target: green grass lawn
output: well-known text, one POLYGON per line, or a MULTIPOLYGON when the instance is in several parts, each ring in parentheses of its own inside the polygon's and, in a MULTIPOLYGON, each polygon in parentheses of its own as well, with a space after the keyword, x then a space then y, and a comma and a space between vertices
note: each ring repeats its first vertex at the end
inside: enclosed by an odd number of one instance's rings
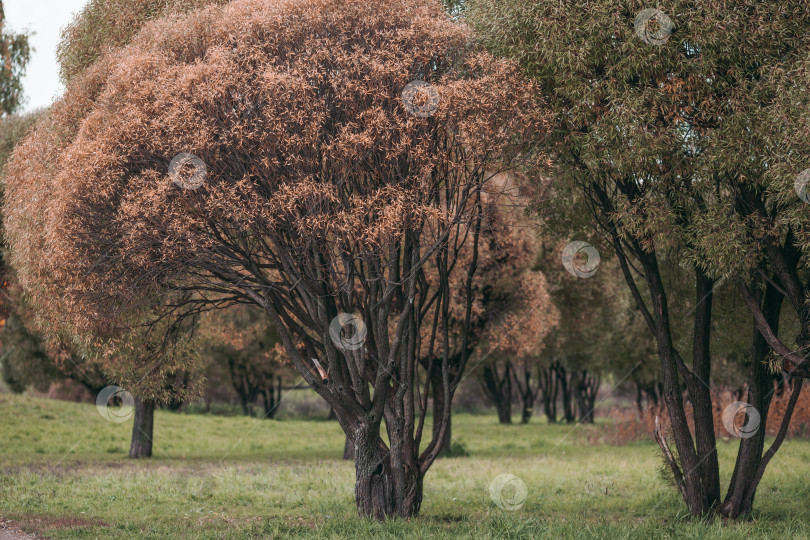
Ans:
MULTIPOLYGON (((455 415, 454 438, 465 445, 471 456, 440 459, 428 473, 421 515, 415 520, 378 523, 356 517, 353 496, 354 465, 341 459, 344 438, 337 423, 317 420, 259 420, 248 418, 156 412, 154 458, 136 462, 126 459, 132 420, 119 424, 106 422, 92 405, 0 394, 0 514, 25 529, 53 538, 511 538, 791 538, 810 537, 808 473, 810 469, 810 441, 788 441, 774 459, 759 490, 754 520, 738 523, 689 521, 675 492, 658 477, 659 458, 653 443, 634 443, 623 447, 586 445, 587 432, 601 426, 550 426, 539 418, 529 425, 500 426, 494 416, 455 415), (524 481, 529 491, 525 505, 517 511, 502 510, 491 501, 487 487, 501 473, 512 473, 524 481)), ((719 442, 723 473, 730 474, 737 441, 719 442)))

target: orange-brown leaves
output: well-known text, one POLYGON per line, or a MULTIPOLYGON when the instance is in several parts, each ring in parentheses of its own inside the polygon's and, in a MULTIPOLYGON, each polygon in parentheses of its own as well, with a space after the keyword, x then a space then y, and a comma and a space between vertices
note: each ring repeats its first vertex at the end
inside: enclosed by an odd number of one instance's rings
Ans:
POLYGON ((469 54, 468 29, 448 21, 438 1, 386 0, 370 10, 364 1, 238 0, 150 22, 125 48, 111 52, 72 79, 64 97, 14 155, 9 165, 6 217, 12 260, 24 285, 50 320, 68 320, 75 331, 106 332, 125 327, 160 304, 166 291, 194 291, 208 302, 232 293, 238 301, 261 303, 269 283, 290 294, 298 280, 289 263, 312 259, 313 274, 322 276, 326 268, 390 249, 405 233, 420 231, 422 245, 440 242, 447 225, 471 210, 470 189, 489 170, 525 166, 530 175, 537 157, 515 142, 535 139, 547 124, 530 84, 520 77, 514 65, 480 53, 469 54), (401 90, 413 79, 425 79, 439 95, 436 112, 424 118, 410 114, 402 102, 401 90), (189 154, 206 165, 200 188, 186 190, 170 179, 169 165, 178 154, 189 154))

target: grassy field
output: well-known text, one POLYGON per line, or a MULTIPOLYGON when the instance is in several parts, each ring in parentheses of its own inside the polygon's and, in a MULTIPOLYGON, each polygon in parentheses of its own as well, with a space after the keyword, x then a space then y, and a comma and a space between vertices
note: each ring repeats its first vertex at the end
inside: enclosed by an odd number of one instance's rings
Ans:
MULTIPOLYGON (((427 475, 422 513, 416 520, 378 523, 356 517, 353 496, 353 464, 340 460, 344 439, 336 422, 301 420, 259 421, 247 418, 156 412, 154 458, 134 463, 126 458, 132 420, 117 425, 104 420, 92 405, 0 394, 0 516, 14 520, 21 528, 52 538, 481 538, 789 538, 810 537, 809 489, 810 441, 788 441, 772 463, 759 491, 753 520, 741 523, 697 522, 685 519, 683 506, 673 490, 656 474, 660 462, 654 445, 642 442, 620 447, 586 445, 588 430, 604 429, 597 426, 549 426, 541 418, 527 426, 500 426, 494 416, 455 415, 453 436, 468 449, 470 456, 440 459, 427 475), (529 491, 525 505, 517 511, 502 510, 491 501, 487 487, 501 473, 512 473, 524 481, 529 491)), ((737 441, 720 441, 719 448, 724 473, 730 473, 737 441)))

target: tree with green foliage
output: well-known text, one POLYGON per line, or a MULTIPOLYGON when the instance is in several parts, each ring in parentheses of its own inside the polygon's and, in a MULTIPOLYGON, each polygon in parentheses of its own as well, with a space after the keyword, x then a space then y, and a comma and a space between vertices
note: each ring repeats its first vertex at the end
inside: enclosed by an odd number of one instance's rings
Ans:
POLYGON ((168 16, 186 13, 207 5, 223 5, 229 0, 89 0, 83 8, 63 30, 57 50, 60 77, 66 85, 78 74, 98 60, 104 52, 125 46, 147 22, 168 16))
POLYGON ((0 1, 0 53, 2 64, 0 64, 0 114, 8 115, 17 111, 24 101, 24 97, 22 85, 22 79, 32 51, 29 42, 29 33, 16 33, 8 30, 5 23, 5 14, 2 1, 0 1))
POLYGON ((657 10, 639 2, 597 1, 582 9, 551 1, 474 0, 468 3, 469 19, 491 50, 518 60, 538 84, 558 119, 554 140, 553 192, 559 195, 537 208, 581 233, 595 227, 616 255, 629 290, 657 344, 664 394, 676 451, 670 451, 665 436, 657 437, 690 514, 700 517, 715 511, 730 518, 749 513, 765 467, 781 444, 807 368, 803 361, 810 335, 806 267, 807 211, 793 190, 810 153, 807 134, 808 46, 810 42, 810 10, 805 2, 679 0, 657 10), (722 500, 712 412, 712 332, 737 331, 713 322, 713 292, 727 278, 741 288, 755 324, 750 352, 747 401, 760 412, 762 427, 751 437, 742 439, 726 496, 722 500), (774 350, 786 372, 794 374, 793 396, 774 444, 764 453, 764 433, 773 384, 766 362, 774 350), (800 322, 799 352, 785 345, 778 332, 784 298, 800 322), (672 301, 690 304, 686 323, 675 320, 672 301), (688 297, 664 279, 667 273, 690 283, 688 297), (681 391, 684 386, 693 411, 689 422, 681 391))

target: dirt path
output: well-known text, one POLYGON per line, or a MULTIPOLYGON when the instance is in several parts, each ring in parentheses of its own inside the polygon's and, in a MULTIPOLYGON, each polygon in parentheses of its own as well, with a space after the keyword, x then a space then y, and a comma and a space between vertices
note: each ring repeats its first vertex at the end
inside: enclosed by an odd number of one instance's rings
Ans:
POLYGON ((19 530, 10 520, 0 517, 0 540, 35 540, 34 537, 27 534, 19 530))

